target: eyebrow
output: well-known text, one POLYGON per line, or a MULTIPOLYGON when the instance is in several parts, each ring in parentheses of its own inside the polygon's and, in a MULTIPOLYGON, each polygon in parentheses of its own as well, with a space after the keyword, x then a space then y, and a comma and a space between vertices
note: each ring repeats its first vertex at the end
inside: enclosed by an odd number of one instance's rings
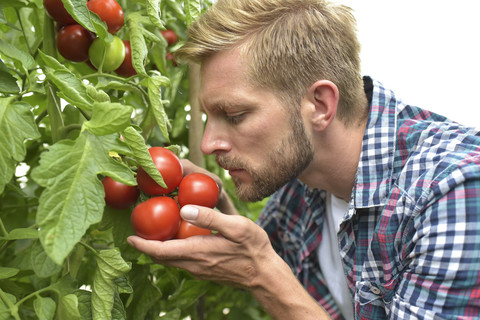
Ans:
POLYGON ((244 108, 248 107, 248 103, 238 103, 230 101, 217 101, 207 105, 209 106, 206 109, 204 103, 200 103, 200 107, 203 112, 207 111, 205 110, 212 111, 217 111, 215 112, 238 108, 244 108))

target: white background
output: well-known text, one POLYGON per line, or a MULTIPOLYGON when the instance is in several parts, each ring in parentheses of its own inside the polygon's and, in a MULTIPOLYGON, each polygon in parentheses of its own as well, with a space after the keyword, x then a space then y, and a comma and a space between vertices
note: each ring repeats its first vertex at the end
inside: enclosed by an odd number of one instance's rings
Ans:
POLYGON ((480 0, 459 0, 455 1, 431 0, 334 0, 352 8, 358 24, 358 33, 361 44, 362 74, 371 76, 392 90, 406 102, 441 114, 464 124, 480 127, 480 0))

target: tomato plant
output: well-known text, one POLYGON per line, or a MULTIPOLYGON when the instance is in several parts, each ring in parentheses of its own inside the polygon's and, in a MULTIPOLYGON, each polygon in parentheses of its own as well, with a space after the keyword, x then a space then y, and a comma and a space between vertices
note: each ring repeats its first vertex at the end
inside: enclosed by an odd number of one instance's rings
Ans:
POLYGON ((178 200, 181 207, 188 204, 198 205, 213 208, 216 206, 219 196, 219 188, 215 181, 208 175, 201 173, 190 173, 183 178, 179 186, 178 195, 178 200))
POLYGON ((126 40, 124 40, 125 50, 125 57, 121 65, 114 72, 118 74, 125 77, 129 77, 134 75, 138 73, 136 71, 134 68, 132 63, 132 59, 131 46, 130 41, 126 40))
POLYGON ((77 23, 65 8, 63 2, 60 0, 43 0, 43 3, 46 11, 51 18, 56 21, 62 25, 76 24, 77 23))
POLYGON ((81 62, 86 61, 89 57, 89 49, 94 39, 94 35, 89 31, 80 25, 76 24, 73 24, 62 27, 58 32, 56 42, 57 48, 60 54, 66 59, 76 62, 81 62))
POLYGON ((196 226, 187 221, 183 220, 182 220, 179 228, 175 236, 173 237, 176 239, 185 239, 193 236, 202 235, 210 235, 211 231, 207 229, 196 226))
POLYGON ((93 66, 98 69, 99 69, 102 64, 102 70, 107 72, 109 71, 113 71, 120 67, 123 62, 125 58, 125 46, 123 41, 117 36, 113 36, 113 42, 105 42, 99 38, 95 39, 90 46, 88 52, 88 56, 93 66))
POLYGON ((167 187, 163 187, 153 180, 145 170, 141 167, 138 168, 137 175, 137 180, 139 188, 148 195, 159 195, 168 194, 178 187, 183 177, 183 167, 178 157, 171 151, 162 147, 151 147, 149 150, 150 155, 156 167, 162 176, 164 182, 167 187))
MULTIPOLYGON (((88 9, 87 0, 45 0, 43 7, 38 0, 1 1, 0 18, 0 173, 0 319, 187 319, 268 319, 265 314, 248 292, 208 282, 198 281, 185 271, 157 264, 126 243, 127 237, 134 234, 130 216, 135 204, 119 212, 108 205, 108 193, 101 179, 107 176, 119 183, 134 187, 137 183, 137 171, 140 166, 158 185, 167 182, 168 174, 160 174, 147 148, 153 146, 166 146, 181 158, 193 158, 194 149, 192 141, 201 137, 201 132, 190 134, 194 121, 200 129, 204 123, 190 111, 190 78, 188 66, 180 64, 175 68, 165 58, 165 54, 176 49, 169 46, 160 32, 166 28, 175 30, 183 37, 187 26, 209 6, 210 0, 119 1, 124 12, 123 27, 114 35, 123 40, 129 40, 133 54, 131 60, 138 74, 131 78, 89 67, 91 61, 77 62, 68 59, 62 44, 57 43, 57 35, 69 25, 81 25, 90 34, 110 44, 114 36, 98 16, 88 9), (52 8, 74 17, 76 22, 59 18, 52 8)), ((233 184, 212 157, 200 157, 193 161, 220 176, 226 191, 233 194, 233 184)), ((262 207, 257 204, 245 204, 233 198, 238 209, 253 219, 262 207)), ((79 55, 82 51, 78 43, 69 42, 64 45, 79 55)), ((141 191, 137 203, 149 201, 150 196, 141 191)))
POLYGON ((106 23, 108 28, 108 32, 114 34, 118 32, 122 27, 124 23, 124 13, 122 7, 114 0, 88 0, 87 5, 88 9, 97 14, 100 18, 100 19, 106 23))
POLYGON ((173 44, 177 43, 178 39, 178 36, 176 32, 170 29, 166 29, 168 30, 162 30, 161 33, 165 39, 166 39, 169 46, 173 45, 173 44))
POLYGON ((145 201, 138 204, 133 210, 131 217, 131 222, 134 230, 137 235, 145 239, 163 241, 172 239, 178 231, 181 221, 178 204, 171 198, 166 196, 160 196, 158 197, 153 197, 145 201))
POLYGON ((107 176, 102 179, 102 183, 104 187, 105 195, 105 201, 108 206, 114 209, 120 209, 118 210, 126 209, 130 207, 135 204, 138 198, 140 193, 139 189, 135 186, 130 186, 116 181, 110 177, 107 176))

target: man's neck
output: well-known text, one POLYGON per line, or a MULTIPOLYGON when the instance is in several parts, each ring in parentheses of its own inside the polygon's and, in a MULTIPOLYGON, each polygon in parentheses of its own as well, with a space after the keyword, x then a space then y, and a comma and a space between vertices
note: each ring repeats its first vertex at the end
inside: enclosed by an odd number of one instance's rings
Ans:
POLYGON ((351 124, 347 127, 339 120, 334 120, 328 129, 318 134, 314 139, 315 154, 314 159, 307 169, 298 178, 310 187, 325 190, 348 202, 350 200, 351 194, 354 184, 359 161, 366 124, 366 120, 361 124, 355 125, 351 124))

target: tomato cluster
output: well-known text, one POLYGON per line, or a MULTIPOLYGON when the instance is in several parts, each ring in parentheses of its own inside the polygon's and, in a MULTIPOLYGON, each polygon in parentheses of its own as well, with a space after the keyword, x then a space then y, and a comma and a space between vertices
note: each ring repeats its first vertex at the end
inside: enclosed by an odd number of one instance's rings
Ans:
POLYGON ((183 167, 177 155, 168 149, 161 147, 150 147, 149 152, 153 161, 163 178, 166 188, 159 185, 147 174, 141 166, 137 170, 137 186, 128 186, 115 181, 109 177, 105 177, 102 181, 105 191, 105 200, 107 205, 115 209, 126 209, 135 204, 131 217, 131 224, 136 234, 144 239, 165 241, 173 238, 182 239, 197 235, 207 235, 212 234, 210 230, 200 228, 181 219, 180 208, 186 205, 196 205, 214 208, 217 203, 219 195, 219 189, 212 177, 202 173, 193 173, 183 176, 183 167), (148 199, 137 204, 141 190, 148 199))
MULTIPOLYGON (((74 19, 64 7, 62 0, 43 0, 44 6, 48 14, 58 25, 58 32, 56 42, 59 53, 66 59, 75 62, 88 62, 93 68, 98 69, 102 66, 102 70, 106 72, 113 71, 122 76, 127 77, 133 76, 137 73, 132 64, 132 51, 130 41, 122 39, 115 34, 121 29, 124 23, 124 13, 122 8, 116 0, 85 0, 89 10, 97 14, 107 25, 108 31, 114 35, 112 42, 107 43, 79 24, 74 19)), ((172 29, 162 30, 162 34, 170 46, 178 41, 178 36, 172 29)), ((174 65, 176 65, 172 55, 165 58, 171 60, 174 65)))

